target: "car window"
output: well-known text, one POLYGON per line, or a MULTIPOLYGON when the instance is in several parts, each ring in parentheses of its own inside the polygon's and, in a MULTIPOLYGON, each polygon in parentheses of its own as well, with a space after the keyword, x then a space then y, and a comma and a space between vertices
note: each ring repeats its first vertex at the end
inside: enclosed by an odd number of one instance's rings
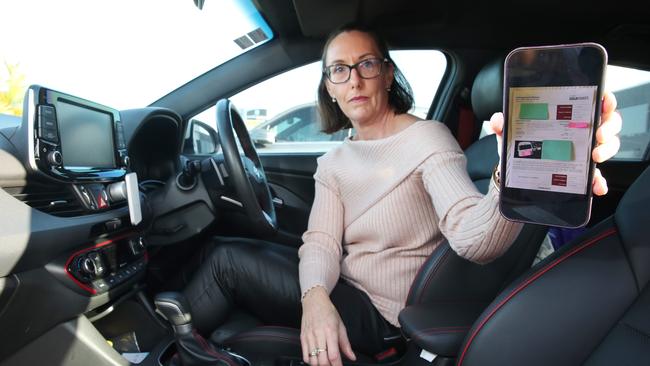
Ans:
MULTIPOLYGON (((311 105, 300 108, 279 118, 276 118, 276 122, 273 126, 269 125, 269 129, 276 137, 276 142, 285 141, 291 141, 298 140, 298 134, 302 140, 311 138, 309 135, 310 132, 309 125, 314 124, 310 122, 317 120, 316 109, 311 105)), ((312 129, 311 134, 316 134, 319 132, 312 129)))
MULTIPOLYGON (((235 95, 230 98, 244 119, 251 136, 259 152, 324 152, 339 144, 354 132, 349 130, 343 130, 330 135, 321 132, 320 117, 317 106, 317 88, 321 75, 321 66, 319 61, 286 72, 253 86, 235 95)), ((391 50, 391 56, 412 87, 415 101, 414 108, 410 112, 421 118, 425 118, 446 68, 446 58, 442 52, 434 50, 391 50)), ((216 108, 212 107, 192 118, 216 127, 216 108)))
POLYGON ((617 103, 617 108, 623 119, 623 126, 619 135, 621 143, 620 149, 613 159, 622 160, 643 160, 647 158, 650 135, 650 72, 636 69, 609 65, 607 70, 606 79, 606 89, 611 90, 616 95, 617 103))
MULTIPOLYGON (((613 91, 617 100, 617 110, 621 114, 623 121, 622 131, 619 135, 621 143, 620 151, 611 159, 622 160, 643 160, 648 157, 650 141, 650 72, 631 68, 608 65, 606 75, 605 90, 613 91)), ((492 133, 489 122, 485 120, 480 137, 492 133)))

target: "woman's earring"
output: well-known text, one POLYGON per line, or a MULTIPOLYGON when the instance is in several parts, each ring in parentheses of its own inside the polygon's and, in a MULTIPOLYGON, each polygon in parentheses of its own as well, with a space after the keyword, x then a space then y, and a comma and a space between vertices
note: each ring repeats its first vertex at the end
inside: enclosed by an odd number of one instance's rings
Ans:
POLYGON ((391 90, 391 88, 389 87, 385 89, 387 90, 385 91, 390 92, 391 90))
POLYGON ((336 103, 336 98, 332 97, 331 100, 333 103, 336 103))

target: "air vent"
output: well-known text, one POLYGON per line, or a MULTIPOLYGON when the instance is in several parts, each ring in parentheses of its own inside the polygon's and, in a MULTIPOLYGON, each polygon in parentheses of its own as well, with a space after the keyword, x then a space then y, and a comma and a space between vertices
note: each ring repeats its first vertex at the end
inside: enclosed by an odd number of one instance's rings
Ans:
POLYGON ((65 217, 80 216, 86 213, 83 207, 79 202, 69 186, 61 185, 42 185, 30 185, 23 187, 17 187, 3 188, 14 197, 35 209, 56 216, 65 217))

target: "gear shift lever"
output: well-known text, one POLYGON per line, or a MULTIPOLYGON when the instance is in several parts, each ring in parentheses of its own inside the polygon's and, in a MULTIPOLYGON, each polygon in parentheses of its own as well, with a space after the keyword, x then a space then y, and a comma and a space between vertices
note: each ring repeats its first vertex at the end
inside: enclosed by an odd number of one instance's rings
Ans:
POLYGON ((248 361, 237 355, 215 348, 202 337, 194 331, 191 320, 190 308, 188 302, 182 294, 177 292, 166 292, 156 295, 154 302, 159 312, 163 314, 172 325, 176 342, 180 364, 184 366, 234 366, 249 365, 248 361))
POLYGON ((154 301, 156 307, 172 325, 175 334, 184 334, 191 333, 193 328, 191 321, 191 315, 189 311, 189 306, 186 299, 182 294, 175 292, 165 292, 157 295, 154 301))

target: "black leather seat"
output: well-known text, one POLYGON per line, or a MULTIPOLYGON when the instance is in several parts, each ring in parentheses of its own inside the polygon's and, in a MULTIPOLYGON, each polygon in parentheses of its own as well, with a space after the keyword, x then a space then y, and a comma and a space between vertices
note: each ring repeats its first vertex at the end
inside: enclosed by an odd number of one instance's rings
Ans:
MULTIPOLYGON (((426 349, 440 349, 445 354, 456 355, 466 332, 481 312, 505 286, 530 267, 547 231, 546 227, 535 225, 526 225, 517 240, 504 256, 486 265, 475 264, 459 257, 446 242, 437 248, 426 261, 413 282, 407 301, 406 316, 400 316, 404 333, 426 349), (429 334, 427 324, 431 319, 430 314, 438 314, 455 325, 429 334), (429 314, 419 317, 420 313, 429 314)), ((287 355, 300 356, 299 330, 279 327, 258 327, 240 333, 242 320, 221 326, 211 337, 213 341, 224 344, 243 354, 283 352, 287 355)), ((492 114, 501 110, 503 59, 499 59, 484 67, 475 80, 472 92, 472 106, 479 122, 489 119, 492 114)), ((498 161, 495 136, 491 135, 477 141, 466 150, 468 173, 480 191, 487 193, 493 168, 498 161)), ((403 336, 397 334, 386 340, 386 349, 403 336)), ((359 354, 360 361, 371 362, 372 358, 359 354)), ((263 365, 264 356, 256 357, 263 365)))
POLYGON ((565 246, 532 269, 501 293, 483 313, 472 328, 463 345, 458 364, 463 366, 518 365, 650 365, 650 233, 650 167, 630 187, 620 202, 614 215, 590 230, 581 238, 565 246))
MULTIPOLYGON (((470 262, 460 257, 445 243, 435 250, 425 263, 416 277, 406 303, 407 307, 399 314, 403 331, 420 347, 441 356, 455 358, 466 333, 485 307, 492 301, 499 292, 531 266, 548 230, 546 226, 527 224, 509 250, 501 257, 490 263, 482 265, 470 262)), ((479 123, 490 118, 492 114, 501 110, 502 103, 503 67, 503 58, 498 58, 483 67, 475 79, 472 89, 472 107, 479 123)), ((465 151, 468 160, 467 169, 472 180, 481 192, 486 193, 489 187, 492 171, 498 160, 496 139, 494 135, 488 135, 474 143, 465 151)))

